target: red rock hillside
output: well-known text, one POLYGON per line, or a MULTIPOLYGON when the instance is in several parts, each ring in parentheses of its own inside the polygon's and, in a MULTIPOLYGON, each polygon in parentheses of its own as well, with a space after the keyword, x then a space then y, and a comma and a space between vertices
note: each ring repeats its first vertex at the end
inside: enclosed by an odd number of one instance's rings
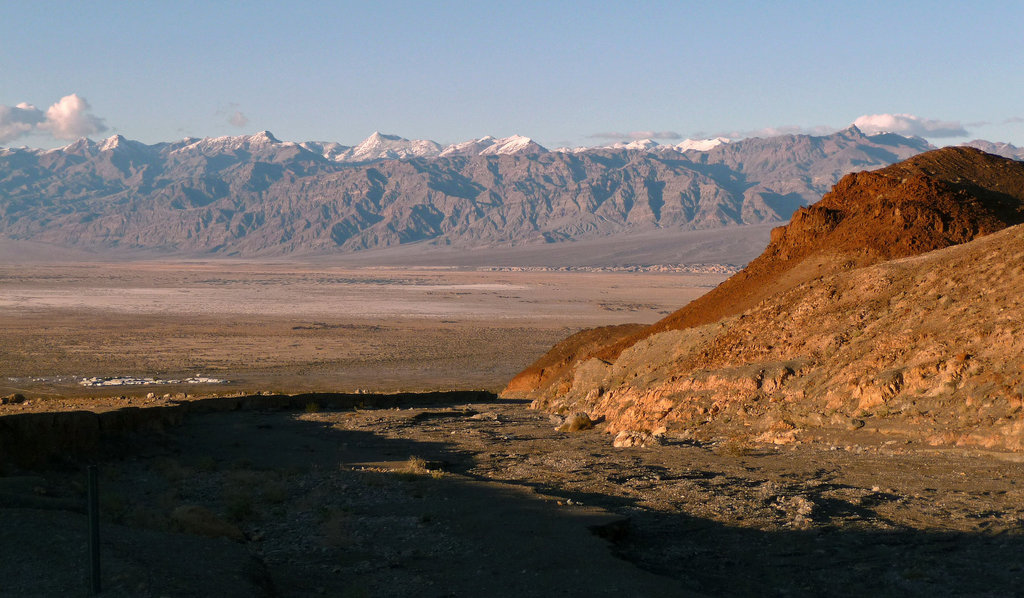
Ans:
POLYGON ((1024 221, 1024 164, 967 147, 949 147, 921 154, 880 170, 845 175, 817 204, 798 210, 788 225, 775 229, 764 253, 742 270, 710 292, 654 324, 629 333, 624 327, 575 337, 586 342, 585 346, 574 346, 571 338, 556 346, 561 358, 545 355, 514 378, 502 396, 537 399, 546 394, 566 392, 572 365, 592 357, 612 361, 626 348, 655 333, 703 325, 749 309, 765 299, 824 274, 918 254, 962 243, 1024 221), (609 339, 605 346, 593 346, 596 336, 609 339), (575 355, 571 363, 564 361, 564 355, 575 355), (553 360, 562 362, 560 367, 550 367, 553 360))
MULTIPOLYGON (((918 278, 917 285, 947 299, 922 335, 934 335, 963 319, 949 303, 950 290, 937 291, 936 272, 915 267, 895 277, 865 267, 882 263, 891 271, 899 259, 928 253, 928 268, 942 268, 934 250, 965 243, 1024 221, 1024 164, 967 148, 944 148, 877 171, 846 176, 818 204, 799 211, 788 226, 776 229, 764 254, 718 288, 661 321, 636 332, 623 331, 599 349, 593 343, 574 349, 568 339, 557 349, 563 357, 557 369, 542 359, 511 382, 505 396, 531 397, 536 407, 562 411, 586 411, 593 417, 606 416, 611 431, 665 431, 671 422, 686 429, 695 419, 723 422, 712 413, 711 403, 682 416, 681 404, 719 398, 738 406, 765 394, 781 393, 789 381, 814 379, 813 371, 858 372, 856 380, 829 380, 837 386, 817 386, 809 399, 805 387, 785 400, 807 400, 808 410, 823 409, 851 418, 898 395, 908 379, 902 369, 890 384, 853 362, 837 363, 831 353, 863 334, 874 321, 892 317, 877 301, 905 303, 907 314, 923 313, 918 304, 888 292, 918 278), (801 321, 804 329, 792 330, 776 319, 783 316, 801 321), (854 327, 838 332, 822 332, 840 320, 854 327), (763 316, 756 329, 747 329, 754 312, 763 316), (866 289, 850 288, 850 280, 860 280, 866 289), (823 282, 836 295, 820 295, 823 282), (651 392, 658 396, 656 408, 651 405, 651 392), (706 377, 724 366, 728 371, 706 377), (571 363, 565 363, 565 355, 575 355, 571 363), (860 301, 843 301, 861 295, 860 301)), ((915 392, 945 396, 965 373, 970 352, 960 351, 929 366, 961 371, 948 380, 917 372, 915 392), (944 391, 929 387, 928 379, 940 384, 944 391)), ((979 280, 1009 302, 1024 279, 1015 270, 1007 280, 979 280)), ((999 268, 1000 247, 989 244, 984 255, 974 256, 999 268)), ((878 331, 872 342, 897 347, 901 342, 878 331)), ((968 258, 962 272, 947 275, 973 285, 968 258)), ((979 298, 966 297, 970 309, 991 315, 979 298)), ((949 340, 935 339, 927 351, 943 353, 949 340)), ((999 378, 1008 389, 1016 383, 1010 371, 999 378)), ((971 325, 986 329, 985 318, 973 317, 971 325)), ((857 355, 868 364, 876 361, 869 351, 857 355)), ((971 338, 984 338, 985 329, 971 338)), ((781 427, 795 430, 792 421, 781 427)), ((889 326, 902 324, 898 316, 889 326)))

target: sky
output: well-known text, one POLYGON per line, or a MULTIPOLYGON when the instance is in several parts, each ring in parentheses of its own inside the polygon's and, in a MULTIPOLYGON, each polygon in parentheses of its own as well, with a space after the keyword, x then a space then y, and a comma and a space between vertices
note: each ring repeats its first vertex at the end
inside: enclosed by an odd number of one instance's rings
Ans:
POLYGON ((115 134, 148 143, 198 137, 248 134, 267 129, 280 139, 333 141, 352 146, 376 131, 448 144, 484 136, 526 135, 548 147, 600 145, 649 136, 665 144, 687 138, 764 136, 781 133, 826 134, 856 122, 868 133, 883 130, 919 135, 940 146, 981 138, 1024 146, 1023 2, 787 2, 697 1, 612 3, 559 1, 305 2, 112 2, 93 0, 89 2, 0 2, 0 146, 57 147, 85 135, 97 140, 115 134))

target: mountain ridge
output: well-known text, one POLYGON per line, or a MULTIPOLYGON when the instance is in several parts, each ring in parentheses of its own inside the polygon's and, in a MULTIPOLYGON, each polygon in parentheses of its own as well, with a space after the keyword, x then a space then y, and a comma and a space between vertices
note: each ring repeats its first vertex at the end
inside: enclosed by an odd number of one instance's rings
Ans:
POLYGON ((267 131, 247 136, 198 138, 148 145, 115 135, 98 143, 86 138, 55 150, 0 149, 0 234, 15 240, 43 242, 89 250, 158 251, 176 255, 281 256, 299 253, 339 253, 417 243, 457 247, 497 247, 566 242, 654 230, 696 230, 786 221, 796 208, 814 201, 845 172, 881 165, 928 149, 925 141, 894 136, 866 136, 853 129, 825 137, 789 136, 718 143, 706 150, 598 148, 582 152, 547 151, 526 137, 478 138, 442 157, 437 146, 377 133, 355 148, 330 143, 281 141, 267 131), (345 162, 358 151, 365 161, 345 162), (418 149, 439 155, 416 156, 418 149))

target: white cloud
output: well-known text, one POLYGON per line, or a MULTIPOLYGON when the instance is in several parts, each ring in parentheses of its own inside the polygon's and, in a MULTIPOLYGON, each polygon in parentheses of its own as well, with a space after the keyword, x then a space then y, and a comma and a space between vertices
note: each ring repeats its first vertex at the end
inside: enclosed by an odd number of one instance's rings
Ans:
POLYGON ((73 140, 108 130, 103 120, 90 113, 90 107, 87 101, 75 93, 62 98, 46 110, 46 122, 38 126, 42 129, 48 130, 55 139, 73 140))
POLYGON ((929 138, 960 137, 968 136, 968 132, 960 122, 928 119, 910 114, 875 114, 859 116, 853 123, 866 134, 873 134, 885 132, 894 133, 906 136, 916 136, 929 138))
POLYGON ((249 121, 248 117, 238 110, 235 110, 227 119, 230 124, 234 126, 239 128, 243 127, 247 125, 249 121))
POLYGON ((62 98, 44 112, 29 103, 20 103, 13 107, 0 105, 0 143, 5 143, 12 140, 35 133, 46 133, 57 139, 72 140, 108 130, 103 120, 91 114, 88 102, 75 93, 62 98))
POLYGON ((0 105, 0 143, 4 143, 31 133, 34 128, 45 120, 43 113, 34 106, 26 103, 21 103, 13 107, 0 105))

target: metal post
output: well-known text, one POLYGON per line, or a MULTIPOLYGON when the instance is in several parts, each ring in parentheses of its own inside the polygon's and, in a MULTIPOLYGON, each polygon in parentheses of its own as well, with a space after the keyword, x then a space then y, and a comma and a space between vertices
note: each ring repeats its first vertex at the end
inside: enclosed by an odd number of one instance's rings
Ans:
POLYGON ((88 510, 90 545, 91 584, 92 594, 100 594, 101 588, 100 547, 99 524, 98 474, 96 465, 89 465, 87 469, 88 479, 88 510))

